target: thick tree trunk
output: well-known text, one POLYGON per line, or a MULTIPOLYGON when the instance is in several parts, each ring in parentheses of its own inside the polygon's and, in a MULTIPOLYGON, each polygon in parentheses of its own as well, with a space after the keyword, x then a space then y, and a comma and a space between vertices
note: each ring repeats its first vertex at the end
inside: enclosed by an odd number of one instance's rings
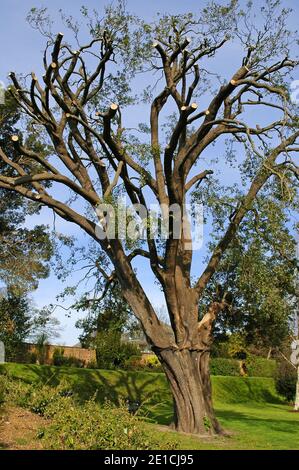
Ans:
POLYGON ((164 350, 159 353, 159 357, 169 382, 173 396, 174 402, 174 426, 177 431, 203 435, 221 434, 222 430, 215 416, 212 404, 211 385, 209 370, 209 353, 193 350, 184 349, 182 350, 164 350))

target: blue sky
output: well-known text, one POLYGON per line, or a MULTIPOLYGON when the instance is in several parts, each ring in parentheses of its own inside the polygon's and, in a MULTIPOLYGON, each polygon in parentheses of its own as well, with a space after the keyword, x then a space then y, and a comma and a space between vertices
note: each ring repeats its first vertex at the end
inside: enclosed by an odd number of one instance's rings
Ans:
MULTIPOLYGON (((47 7, 50 14, 55 22, 54 31, 63 31, 58 11, 61 7, 65 13, 76 16, 82 5, 100 10, 107 2, 100 0, 81 0, 65 1, 53 0, 46 2, 38 2, 34 0, 1 0, 0 7, 1 18, 0 67, 0 80, 8 84, 7 77, 8 73, 13 70, 18 73, 29 73, 34 70, 37 74, 41 70, 42 60, 42 53, 44 48, 45 40, 39 33, 31 29, 25 20, 27 12, 33 7, 47 7)), ((158 12, 162 13, 166 12, 176 14, 191 11, 196 13, 207 1, 186 0, 182 1, 172 0, 153 0, 149 2, 137 0, 127 0, 129 10, 149 21, 158 12)), ((41 282, 37 291, 33 293, 33 298, 36 304, 40 307, 50 303, 55 303, 55 296, 63 289, 61 282, 52 273, 50 278, 41 282)), ((74 313, 71 318, 66 318, 62 309, 57 311, 57 316, 61 322, 63 328, 59 342, 71 345, 77 341, 78 330, 73 327, 77 317, 74 313)), ((143 283, 149 296, 155 305, 160 305, 163 297, 155 285, 146 264, 139 263, 138 267, 143 274, 143 283)), ((67 235, 77 236, 85 244, 87 239, 76 226, 61 220, 57 221, 57 229, 67 235)), ((223 55, 219 64, 225 72, 226 66, 229 74, 234 62, 239 63, 240 58, 235 50, 236 56, 231 51, 223 55)), ((45 209, 39 217, 34 217, 27 221, 29 225, 39 223, 52 224, 53 220, 52 213, 45 209)), ((283 1, 284 6, 293 8, 295 11, 290 23, 295 28, 299 15, 299 2, 294 0, 283 1)), ((136 122, 144 120, 143 110, 141 110, 133 115, 136 122)), ((262 3, 255 0, 254 4, 262 3)), ((205 238, 208 236, 206 227, 205 238)))

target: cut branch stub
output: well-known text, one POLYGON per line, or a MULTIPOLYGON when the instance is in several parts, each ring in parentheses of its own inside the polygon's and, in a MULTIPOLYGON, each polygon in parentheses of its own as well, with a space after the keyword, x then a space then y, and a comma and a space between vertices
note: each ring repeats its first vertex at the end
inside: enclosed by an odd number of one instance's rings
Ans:
POLYGON ((167 55, 162 46, 156 41, 152 43, 153 48, 154 48, 158 51, 162 59, 162 60, 164 64, 167 58, 167 55))
POLYGON ((183 115, 184 113, 187 117, 189 115, 197 109, 198 105, 195 103, 193 103, 189 106, 184 105, 180 108, 183 115))
POLYGON ((61 45, 61 42, 63 38, 64 34, 62 33, 58 33, 55 41, 53 50, 52 55, 52 60, 53 62, 57 62, 58 61, 58 57, 61 45))
POLYGON ((118 105, 116 103, 112 103, 107 113, 107 117, 111 119, 114 117, 118 109, 118 105))

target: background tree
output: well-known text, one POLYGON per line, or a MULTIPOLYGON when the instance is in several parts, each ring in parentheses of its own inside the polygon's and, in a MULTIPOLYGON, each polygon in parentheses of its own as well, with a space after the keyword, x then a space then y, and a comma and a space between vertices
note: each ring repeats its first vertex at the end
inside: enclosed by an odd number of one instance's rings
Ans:
POLYGON ((104 332, 113 331, 121 334, 136 328, 134 318, 128 305, 124 300, 121 294, 119 286, 116 284, 107 293, 103 298, 99 300, 82 297, 76 304, 71 306, 70 309, 76 309, 82 311, 87 310, 88 314, 84 318, 77 321, 76 323, 76 327, 83 330, 79 337, 79 339, 83 347, 90 347, 97 333, 104 331, 104 332))
POLYGON ((40 311, 35 307, 27 293, 21 293, 12 288, 2 290, 0 301, 0 340, 4 342, 5 346, 7 361, 14 361, 26 358, 26 349, 23 343, 32 341, 38 343, 42 337, 44 341, 59 336, 59 321, 52 317, 51 313, 45 309, 40 311))
MULTIPOLYGON (((290 230, 291 225, 289 215, 294 209, 292 201, 275 198, 273 194, 263 191, 257 199, 250 215, 245 218, 244 222, 237 235, 226 252, 215 275, 208 285, 204 296, 205 301, 201 306, 202 316, 205 308, 218 290, 219 297, 229 293, 231 300, 226 309, 219 314, 214 327, 214 335, 216 342, 226 341, 232 333, 241 335, 244 341, 243 346, 259 352, 266 355, 279 348, 292 333, 292 320, 296 312, 297 300, 295 289, 295 278, 294 274, 298 269, 296 260, 294 259, 295 239, 290 230)), ((217 198, 207 206, 213 211, 217 211, 222 206, 222 215, 218 211, 219 231, 223 218, 223 212, 227 217, 224 200, 217 198)), ((209 188, 209 198, 213 197, 213 190, 209 188)), ((215 229, 214 234, 217 239, 217 233, 215 229)))
MULTIPOLYGON (((279 8, 279 1, 267 0, 256 19, 252 1, 244 12, 234 0, 226 6, 210 3, 197 18, 193 15, 163 16, 152 24, 147 24, 127 14, 121 2, 115 8, 107 7, 105 16, 93 14, 90 26, 92 37, 87 45, 73 48, 64 41, 60 32, 54 40, 49 39, 44 58, 44 74, 41 80, 33 72, 29 87, 11 72, 12 94, 34 125, 46 132, 53 152, 47 157, 29 148, 18 134, 11 136, 18 158, 11 158, 2 147, 0 157, 11 169, 13 175, 0 175, 0 186, 49 207, 62 218, 78 225, 97 242, 106 255, 111 271, 103 270, 103 278, 108 284, 115 276, 119 282, 125 299, 140 322, 149 343, 160 360, 170 384, 175 404, 175 425, 177 430, 201 434, 221 432, 212 407, 209 361, 212 325, 220 311, 228 305, 225 297, 213 300, 202 319, 198 323, 198 304, 244 219, 253 210, 254 202, 264 186, 273 184, 272 190, 288 191, 292 198, 299 171, 292 158, 298 150, 298 118, 285 84, 298 62, 290 58, 292 41, 296 39, 287 27, 288 10, 279 8), (149 228, 151 218, 141 210, 155 198, 162 207, 166 216, 173 204, 180 208, 179 223, 185 220, 188 195, 195 185, 202 184, 213 170, 223 172, 223 166, 209 157, 208 149, 218 142, 222 144, 225 136, 238 146, 235 185, 229 186, 237 201, 223 225, 223 229, 201 275, 194 281, 191 272, 193 254, 190 231, 182 229, 178 238, 171 229, 167 241, 152 239, 149 228), (109 238, 109 219, 100 204, 107 201, 114 205, 119 189, 126 193, 135 210, 131 218, 145 223, 146 244, 132 236, 126 244, 120 234, 109 238), (145 96, 150 102, 148 112, 150 124, 138 126, 144 138, 138 138, 138 132, 126 128, 124 118, 125 107, 134 103, 129 84, 141 72, 147 73, 151 88, 145 90, 145 96), (137 255, 145 258, 165 295, 171 329, 160 321, 141 284, 133 264, 137 255), (215 59, 212 70, 208 61, 230 44, 237 44, 240 51, 239 63, 233 73, 218 66, 215 79, 215 59), (61 185, 71 190, 73 198, 64 198, 64 194, 55 189, 61 185), (97 207, 100 225, 96 226, 94 212, 97 207), (50 190, 45 186, 50 180, 52 184, 50 190), (162 78, 157 82, 156 73, 162 78)), ((71 26, 78 40, 79 30, 71 21, 71 26)))
POLYGON ((140 328, 133 316, 130 308, 123 298, 118 284, 116 282, 101 299, 91 299, 83 296, 78 303, 70 307, 71 310, 75 308, 81 311, 88 310, 88 315, 76 322, 76 327, 83 330, 79 337, 82 347, 91 347, 96 350, 97 362, 99 368, 108 368, 123 367, 128 359, 132 356, 141 356, 140 348, 136 345, 127 341, 128 337, 140 330, 140 328), (126 334, 126 339, 123 335, 126 334))
POLYGON ((26 295, 16 295, 13 291, 8 290, 7 294, 1 296, 0 303, 0 338, 5 344, 6 357, 9 362, 15 360, 24 353, 23 344, 31 329, 31 305, 26 295))
MULTIPOLYGON (((23 198, 17 193, 12 193, 0 188, 0 281, 21 292, 37 288, 38 280, 47 277, 49 273, 49 263, 52 253, 52 247, 49 236, 44 225, 35 226, 33 229, 29 229, 24 226, 26 217, 39 212, 40 208, 39 204, 33 203, 23 198)), ((21 117, 20 109, 15 101, 10 94, 6 93, 4 105, 0 105, 0 144, 10 158, 17 159, 17 154, 11 142, 11 135, 16 131, 16 127, 20 121, 21 117)), ((12 176, 12 170, 9 165, 0 159, 0 169, 1 175, 12 176)), ((32 133, 27 136, 27 143, 32 146, 34 141, 34 137, 32 133)), ((42 146, 38 149, 43 153, 42 146)))

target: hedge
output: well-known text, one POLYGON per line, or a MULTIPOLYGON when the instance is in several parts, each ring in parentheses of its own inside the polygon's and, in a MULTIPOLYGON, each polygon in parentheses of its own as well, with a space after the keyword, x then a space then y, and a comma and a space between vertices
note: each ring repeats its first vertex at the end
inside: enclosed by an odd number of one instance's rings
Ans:
POLYGON ((244 366, 243 365, 244 373, 246 370, 246 375, 250 377, 267 377, 272 378, 276 376, 277 365, 275 360, 267 360, 267 359, 255 356, 248 356, 244 362, 236 359, 220 358, 211 358, 210 363, 210 371, 212 375, 225 376, 241 376, 241 363, 243 362, 244 366))
POLYGON ((253 377, 275 377, 277 368, 277 364, 275 360, 267 359, 260 357, 254 356, 250 356, 246 358, 245 364, 247 371, 247 375, 253 377))
POLYGON ((239 361, 235 359, 217 358, 211 358, 210 363, 210 371, 212 375, 221 376, 240 376, 240 363, 239 361))

